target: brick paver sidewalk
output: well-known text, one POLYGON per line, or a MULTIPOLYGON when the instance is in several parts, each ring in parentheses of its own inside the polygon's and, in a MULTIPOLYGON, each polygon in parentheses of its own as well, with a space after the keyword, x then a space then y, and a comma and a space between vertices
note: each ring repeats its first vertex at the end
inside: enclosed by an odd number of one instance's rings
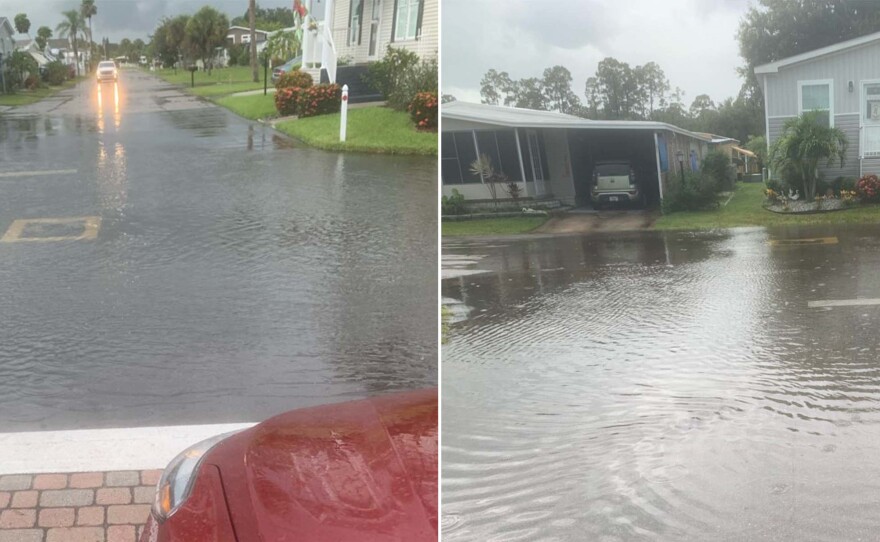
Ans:
POLYGON ((148 516, 161 470, 61 474, 13 475, 0 476, 0 542, 136 542, 148 516))

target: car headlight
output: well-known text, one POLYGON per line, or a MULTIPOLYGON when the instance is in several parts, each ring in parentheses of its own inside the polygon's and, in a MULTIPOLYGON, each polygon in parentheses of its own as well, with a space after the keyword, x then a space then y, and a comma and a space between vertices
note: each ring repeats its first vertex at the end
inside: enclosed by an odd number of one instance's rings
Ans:
POLYGON ((198 443, 178 454, 168 465, 160 478, 157 488, 157 492, 152 510, 155 517, 160 521, 166 520, 184 504, 191 492, 202 460, 210 449, 228 437, 239 431, 235 431, 213 437, 198 443))

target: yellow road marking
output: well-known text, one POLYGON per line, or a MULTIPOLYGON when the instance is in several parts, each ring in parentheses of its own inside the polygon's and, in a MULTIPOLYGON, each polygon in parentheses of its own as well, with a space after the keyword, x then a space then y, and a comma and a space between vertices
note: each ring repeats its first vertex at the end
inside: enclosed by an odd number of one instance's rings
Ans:
POLYGON ((57 170, 44 170, 30 171, 4 172, 0 173, 0 178, 30 177, 36 176, 60 175, 77 173, 78 170, 74 169, 61 169, 57 170))
POLYGON ((772 246, 792 246, 815 245, 819 245, 838 244, 838 237, 821 237, 819 238, 782 239, 777 239, 769 240, 768 243, 772 246))
POLYGON ((96 239, 102 221, 101 217, 95 216, 86 216, 88 217, 62 218, 22 219, 15 220, 0 240, 0 242, 6 243, 17 242, 44 242, 59 241, 92 240, 96 239), (83 230, 79 235, 63 236, 39 237, 21 237, 26 227, 34 224, 43 224, 58 225, 73 224, 82 225, 83 230))

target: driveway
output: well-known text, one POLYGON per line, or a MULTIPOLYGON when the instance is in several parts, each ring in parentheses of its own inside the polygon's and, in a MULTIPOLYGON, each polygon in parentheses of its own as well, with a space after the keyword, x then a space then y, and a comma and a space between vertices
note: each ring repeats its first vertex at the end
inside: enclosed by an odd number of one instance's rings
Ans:
POLYGON ((661 215, 658 210, 607 210, 603 211, 578 211, 570 212, 562 216, 554 217, 532 232, 542 234, 585 234, 601 232, 641 231, 650 229, 653 224, 661 215))

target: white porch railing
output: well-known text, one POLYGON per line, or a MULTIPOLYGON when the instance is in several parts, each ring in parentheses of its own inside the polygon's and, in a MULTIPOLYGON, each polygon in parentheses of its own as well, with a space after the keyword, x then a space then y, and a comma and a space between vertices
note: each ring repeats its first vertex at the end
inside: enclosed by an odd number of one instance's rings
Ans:
POLYGON ((330 83, 335 83, 336 79, 338 55, 331 31, 326 25, 321 25, 323 39, 322 50, 322 66, 327 72, 330 83))

